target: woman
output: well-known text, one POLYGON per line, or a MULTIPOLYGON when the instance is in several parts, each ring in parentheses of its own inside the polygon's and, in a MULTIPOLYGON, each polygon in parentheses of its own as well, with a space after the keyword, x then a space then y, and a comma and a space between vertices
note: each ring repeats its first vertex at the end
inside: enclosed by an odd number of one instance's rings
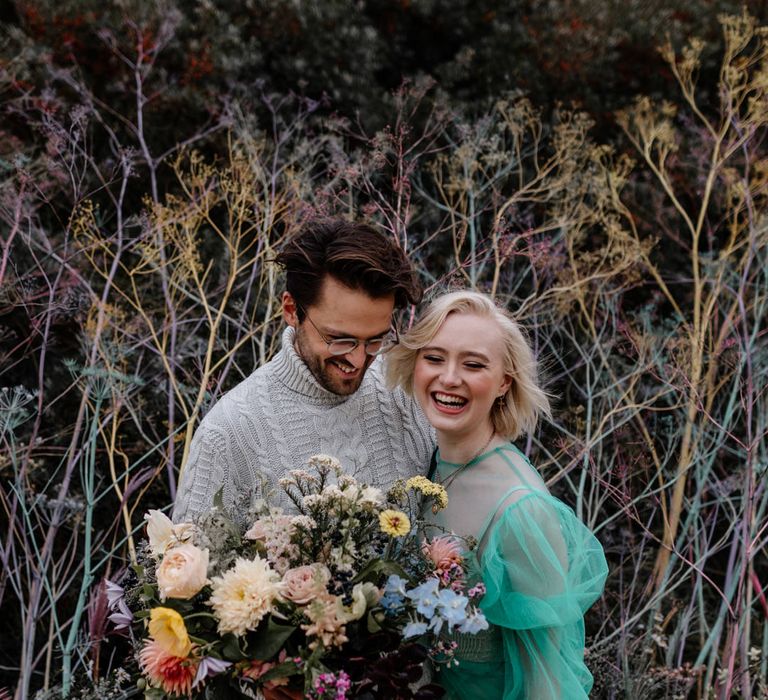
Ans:
POLYGON ((449 698, 550 700, 588 697, 593 680, 584 663, 584 613, 601 594, 607 569, 600 543, 566 505, 551 495, 536 469, 510 441, 534 429, 540 414, 549 415, 549 401, 538 383, 535 358, 523 334, 512 318, 481 293, 461 291, 438 297, 388 357, 388 379, 414 395, 437 433, 436 468, 431 476, 447 488, 450 505, 433 519, 435 526, 464 537, 474 536, 479 544, 471 556, 471 579, 482 579, 487 591, 480 605, 492 626, 480 635, 456 635, 458 665, 441 668, 438 680, 447 689, 449 698))

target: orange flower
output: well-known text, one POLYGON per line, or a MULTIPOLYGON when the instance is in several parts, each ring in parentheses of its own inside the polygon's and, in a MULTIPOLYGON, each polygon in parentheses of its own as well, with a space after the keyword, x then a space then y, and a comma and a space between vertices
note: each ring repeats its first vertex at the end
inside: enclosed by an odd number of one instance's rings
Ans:
POLYGON ((422 550, 425 556, 429 558, 434 564, 437 571, 441 573, 450 569, 452 564, 461 564, 462 560, 460 543, 454 538, 449 535, 434 538, 430 541, 425 540, 422 546, 422 550))
POLYGON ((179 657, 168 654, 157 641, 147 640, 139 655, 140 665, 154 687, 159 687, 165 692, 181 696, 190 695, 196 674, 199 661, 193 657, 179 657))

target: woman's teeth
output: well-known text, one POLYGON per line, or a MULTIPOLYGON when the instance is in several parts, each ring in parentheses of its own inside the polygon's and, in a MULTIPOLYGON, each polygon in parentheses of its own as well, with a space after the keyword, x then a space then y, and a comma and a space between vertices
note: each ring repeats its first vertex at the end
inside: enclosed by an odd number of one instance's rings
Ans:
POLYGON ((460 407, 466 404, 467 400, 461 397, 436 392, 432 395, 437 403, 443 405, 450 407, 460 407))

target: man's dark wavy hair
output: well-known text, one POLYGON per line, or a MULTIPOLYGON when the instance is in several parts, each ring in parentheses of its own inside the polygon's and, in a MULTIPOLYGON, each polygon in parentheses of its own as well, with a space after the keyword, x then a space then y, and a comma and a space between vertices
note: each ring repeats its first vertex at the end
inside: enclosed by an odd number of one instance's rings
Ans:
POLYGON ((329 275, 351 289, 359 290, 375 299, 394 294, 396 308, 419 303, 422 291, 411 266, 402 249, 395 240, 366 224, 350 222, 340 219, 322 219, 311 222, 289 241, 274 260, 286 270, 286 289, 297 303, 299 320, 303 321, 306 309, 317 302, 324 276, 329 275))

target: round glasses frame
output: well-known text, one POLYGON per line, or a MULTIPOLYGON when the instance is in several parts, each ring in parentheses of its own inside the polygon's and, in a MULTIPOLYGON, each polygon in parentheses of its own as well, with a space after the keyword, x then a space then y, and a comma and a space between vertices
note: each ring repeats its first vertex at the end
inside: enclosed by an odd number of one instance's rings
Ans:
POLYGON ((366 354, 370 356, 377 356, 383 354, 399 343, 399 336, 396 327, 392 326, 389 332, 382 337, 365 340, 354 338, 327 338, 319 329, 311 319, 305 309, 304 316, 313 327, 319 336, 326 344, 331 355, 338 356, 351 353, 362 343, 366 354))

